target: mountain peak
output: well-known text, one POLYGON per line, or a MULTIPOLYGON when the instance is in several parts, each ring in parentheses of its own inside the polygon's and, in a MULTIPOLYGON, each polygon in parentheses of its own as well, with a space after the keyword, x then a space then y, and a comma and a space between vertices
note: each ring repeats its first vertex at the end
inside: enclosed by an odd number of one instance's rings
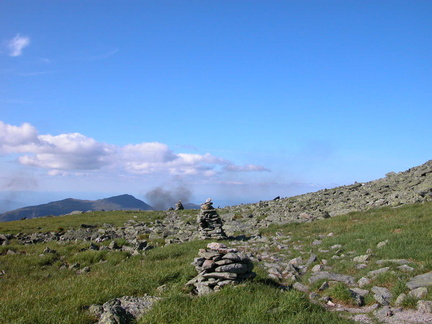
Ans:
POLYGON ((151 206, 129 194, 124 194, 107 198, 91 201, 93 200, 82 200, 73 198, 69 198, 40 205, 25 207, 10 211, 0 214, 0 221, 11 221, 20 219, 25 217, 28 218, 35 218, 50 215, 56 216, 70 213, 77 210, 84 211, 111 210, 153 210, 151 206))

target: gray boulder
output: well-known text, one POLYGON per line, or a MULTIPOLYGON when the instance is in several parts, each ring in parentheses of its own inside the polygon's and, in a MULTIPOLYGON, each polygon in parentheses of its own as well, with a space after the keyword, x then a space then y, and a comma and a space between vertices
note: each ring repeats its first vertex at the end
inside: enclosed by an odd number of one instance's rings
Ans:
POLYGON ((339 274, 325 271, 320 271, 322 272, 317 272, 312 275, 309 279, 309 282, 312 284, 322 279, 343 282, 349 285, 354 285, 355 281, 354 277, 346 275, 339 274))
POLYGON ((408 288, 412 290, 420 287, 424 287, 431 286, 432 284, 432 272, 428 272, 430 273, 427 273, 420 275, 414 277, 406 284, 408 288))
POLYGON ((88 308, 91 313, 99 318, 98 324, 130 324, 134 323, 147 312, 148 312, 156 301, 161 299, 158 297, 144 295, 143 297, 136 297, 124 296, 120 298, 116 298, 105 303, 101 306, 99 305, 92 305, 88 308))
POLYGON ((371 289, 374 294, 374 299, 380 304, 384 306, 386 306, 390 305, 390 301, 392 297, 392 295, 390 291, 387 288, 375 286, 371 289))

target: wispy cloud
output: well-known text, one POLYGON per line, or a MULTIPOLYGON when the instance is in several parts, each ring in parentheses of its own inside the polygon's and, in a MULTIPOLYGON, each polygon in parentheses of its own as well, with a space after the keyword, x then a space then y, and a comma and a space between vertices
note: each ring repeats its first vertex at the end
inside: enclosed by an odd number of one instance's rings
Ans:
POLYGON ((51 63, 51 59, 47 58, 40 58, 39 61, 44 64, 48 64, 51 63))
POLYGON ((224 170, 231 172, 243 172, 262 171, 270 171, 269 169, 265 168, 262 166, 256 165, 252 165, 250 164, 241 166, 235 165, 229 164, 231 165, 226 165, 224 168, 224 170))
POLYGON ((39 135, 36 128, 27 122, 19 126, 9 125, 0 121, 0 153, 7 154, 20 154, 18 160, 19 164, 47 169, 50 175, 61 175, 65 173, 57 171, 102 170, 114 170, 137 175, 162 175, 200 177, 209 178, 225 172, 252 172, 269 171, 262 166, 250 164, 244 165, 237 165, 230 161, 213 155, 209 153, 204 154, 176 153, 165 144, 156 142, 143 143, 120 146, 102 143, 78 133, 72 133, 56 135, 39 135))
POLYGON ((14 38, 7 43, 7 46, 9 50, 9 55, 13 57, 17 57, 22 55, 23 49, 29 45, 30 45, 30 38, 28 37, 17 34, 14 38))

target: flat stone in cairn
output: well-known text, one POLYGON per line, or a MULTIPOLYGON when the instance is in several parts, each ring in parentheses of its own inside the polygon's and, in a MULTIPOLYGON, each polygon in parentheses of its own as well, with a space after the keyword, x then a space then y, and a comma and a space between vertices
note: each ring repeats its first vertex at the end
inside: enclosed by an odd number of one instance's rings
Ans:
POLYGON ((229 248, 224 244, 212 242, 208 244, 206 249, 200 249, 199 253, 199 257, 194 259, 193 265, 199 274, 194 278, 189 281, 186 285, 194 287, 194 293, 201 295, 220 290, 223 285, 239 283, 247 279, 252 279, 257 275, 252 271, 254 266, 252 262, 245 254, 234 249, 229 248))

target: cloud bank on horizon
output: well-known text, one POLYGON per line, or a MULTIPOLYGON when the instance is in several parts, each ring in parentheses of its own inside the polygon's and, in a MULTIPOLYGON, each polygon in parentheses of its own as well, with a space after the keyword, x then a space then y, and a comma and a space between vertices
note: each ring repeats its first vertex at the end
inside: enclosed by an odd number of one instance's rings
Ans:
POLYGON ((39 134, 36 128, 29 123, 25 123, 19 126, 10 125, 0 121, 0 154, 19 154, 17 162, 22 165, 46 169, 51 176, 64 175, 68 172, 99 170, 103 169, 108 170, 112 169, 125 171, 134 174, 168 174, 174 176, 188 176, 211 177, 224 172, 262 172, 271 170, 259 165, 236 165, 232 162, 220 157, 209 154, 174 153, 166 144, 155 142, 132 144, 120 146, 98 142, 94 139, 78 133, 53 135, 47 134, 39 134))

